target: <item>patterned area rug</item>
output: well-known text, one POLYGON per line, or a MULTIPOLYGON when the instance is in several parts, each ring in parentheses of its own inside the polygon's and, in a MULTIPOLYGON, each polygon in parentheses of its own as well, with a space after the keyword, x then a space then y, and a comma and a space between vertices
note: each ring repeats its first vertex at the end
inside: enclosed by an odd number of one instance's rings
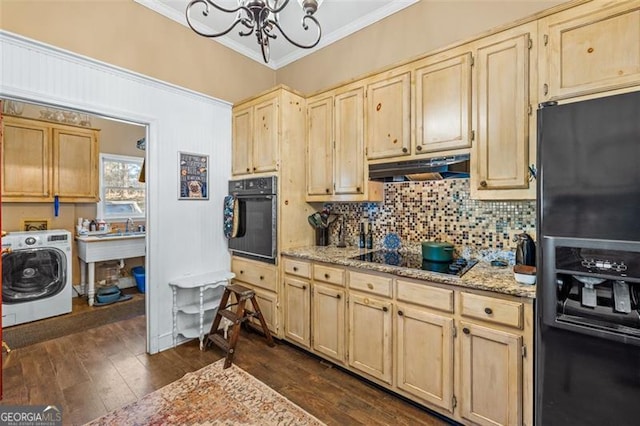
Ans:
POLYGON ((227 369, 223 369, 224 358, 193 373, 188 373, 180 379, 144 397, 136 402, 105 415, 87 424, 89 425, 268 425, 325 425, 323 423, 243 370, 233 365, 227 369))

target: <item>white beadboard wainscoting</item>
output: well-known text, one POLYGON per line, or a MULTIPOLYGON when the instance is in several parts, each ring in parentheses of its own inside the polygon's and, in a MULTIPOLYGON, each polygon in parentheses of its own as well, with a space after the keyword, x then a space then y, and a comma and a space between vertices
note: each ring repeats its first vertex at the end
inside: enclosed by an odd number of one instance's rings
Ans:
POLYGON ((151 354, 172 347, 172 294, 168 282, 180 276, 228 268, 230 259, 222 229, 222 205, 231 171, 231 104, 222 101, 4 31, 0 31, 0 97, 45 104, 147 125, 146 163, 147 191, 146 285, 147 307, 147 349, 151 354), (178 151, 209 155, 209 200, 179 200, 178 151))

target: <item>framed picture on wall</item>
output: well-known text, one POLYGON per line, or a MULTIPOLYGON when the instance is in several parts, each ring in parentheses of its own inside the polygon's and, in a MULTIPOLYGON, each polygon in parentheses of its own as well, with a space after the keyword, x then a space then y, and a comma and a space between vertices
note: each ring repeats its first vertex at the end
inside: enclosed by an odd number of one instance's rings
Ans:
POLYGON ((179 162, 179 200, 206 200, 209 198, 208 189, 208 167, 209 159, 208 155, 198 154, 192 153, 178 152, 179 162))

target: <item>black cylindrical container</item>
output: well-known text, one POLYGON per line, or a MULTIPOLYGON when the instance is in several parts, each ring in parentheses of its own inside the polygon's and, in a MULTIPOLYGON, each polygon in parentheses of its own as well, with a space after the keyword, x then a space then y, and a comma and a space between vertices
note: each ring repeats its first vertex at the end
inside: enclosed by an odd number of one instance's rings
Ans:
POLYGON ((316 229, 316 246, 328 246, 329 244, 329 228, 320 227, 316 229))

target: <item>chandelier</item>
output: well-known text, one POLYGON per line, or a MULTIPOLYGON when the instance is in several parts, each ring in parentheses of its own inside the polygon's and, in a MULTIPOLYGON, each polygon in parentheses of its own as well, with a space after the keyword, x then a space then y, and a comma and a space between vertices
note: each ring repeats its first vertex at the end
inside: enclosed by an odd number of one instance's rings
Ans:
POLYGON ((238 35, 243 36, 248 36, 255 33, 257 41, 261 48, 263 58, 266 64, 270 58, 269 40, 277 38, 276 30, 289 42, 297 47, 307 49, 315 47, 319 43, 321 36, 321 28, 317 19, 313 16, 323 0, 297 0, 305 14, 301 20, 302 29, 309 31, 309 21, 317 30, 317 35, 311 44, 301 44, 290 38, 281 26, 278 17, 279 13, 289 4, 289 0, 237 0, 238 6, 234 8, 226 8, 217 4, 212 0, 192 0, 186 7, 186 20, 191 29, 201 36, 212 38, 226 35, 239 24, 243 26, 238 35), (196 28, 191 13, 194 8, 201 9, 203 17, 208 17, 211 7, 230 14, 236 14, 235 20, 223 31, 216 33, 207 33, 196 28))

